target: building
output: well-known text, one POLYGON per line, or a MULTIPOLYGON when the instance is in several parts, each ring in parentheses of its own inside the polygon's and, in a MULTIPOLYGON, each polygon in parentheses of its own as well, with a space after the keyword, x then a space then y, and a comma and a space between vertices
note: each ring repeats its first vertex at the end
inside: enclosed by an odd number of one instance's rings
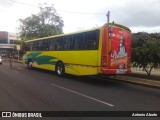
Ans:
POLYGON ((9 52, 10 54, 12 50, 13 51, 15 49, 18 38, 19 38, 17 34, 13 33, 11 33, 4 31, 0 31, 0 55, 4 57, 4 56, 8 56, 9 54, 9 52))

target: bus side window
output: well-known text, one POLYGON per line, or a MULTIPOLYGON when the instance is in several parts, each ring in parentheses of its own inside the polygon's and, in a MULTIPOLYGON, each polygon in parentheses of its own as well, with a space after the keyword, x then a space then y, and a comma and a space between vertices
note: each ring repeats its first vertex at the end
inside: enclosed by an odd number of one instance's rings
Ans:
POLYGON ((25 43, 25 51, 30 51, 30 43, 25 43))
POLYGON ((73 41, 72 36, 68 36, 64 37, 64 50, 73 50, 75 48, 73 47, 74 45, 73 41))
POLYGON ((96 39, 95 44, 95 49, 97 50, 98 49, 99 41, 99 37, 100 31, 98 30, 96 30, 96 37, 95 41, 96 39))
POLYGON ((42 40, 43 42, 42 46, 42 50, 45 51, 46 49, 46 40, 42 40))
POLYGON ((29 45, 29 43, 25 43, 25 51, 29 51, 30 50, 29 45))
POLYGON ((83 38, 82 34, 77 34, 79 35, 74 35, 73 38, 74 46, 74 50, 83 50, 84 48, 84 43, 83 45, 84 41, 83 43, 83 38))
POLYGON ((46 41, 42 40, 41 50, 44 51, 45 49, 45 42, 46 41))
POLYGON ((39 40, 38 43, 38 50, 42 50, 42 40, 39 40))
POLYGON ((51 39, 46 39, 45 42, 45 50, 49 51, 47 50, 49 50, 50 40, 51 39))
POLYGON ((55 48, 52 50, 57 50, 57 43, 58 39, 56 38, 54 38, 53 47, 55 48))
POLYGON ((73 38, 73 36, 70 36, 70 40, 71 38, 70 43, 70 50, 74 50, 74 47, 75 43, 74 45, 75 41, 73 38))
POLYGON ((88 32, 84 34, 84 38, 85 44, 87 49, 92 50, 97 49, 97 44, 96 31, 90 31, 92 32, 88 32))
POLYGON ((37 50, 36 49, 36 41, 34 41, 33 44, 33 51, 37 50))
POLYGON ((67 36, 64 36, 63 39, 63 46, 64 50, 67 50, 67 36))
POLYGON ((34 50, 37 51, 38 51, 38 41, 35 41, 34 44, 34 50))
POLYGON ((56 49, 54 50, 63 50, 63 37, 58 37, 56 40, 56 49))
POLYGON ((33 42, 30 42, 30 51, 34 50, 33 49, 33 42))
POLYGON ((84 45, 84 47, 86 50, 91 48, 89 48, 89 32, 85 32, 87 33, 83 33, 84 45))
POLYGON ((54 45, 53 47, 54 42, 54 38, 50 38, 49 50, 54 50, 54 45))

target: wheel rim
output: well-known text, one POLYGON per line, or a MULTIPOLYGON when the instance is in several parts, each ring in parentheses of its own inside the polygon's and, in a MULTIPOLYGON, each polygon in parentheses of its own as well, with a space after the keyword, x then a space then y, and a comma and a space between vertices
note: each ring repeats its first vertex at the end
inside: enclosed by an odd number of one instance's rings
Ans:
POLYGON ((57 68, 57 72, 60 76, 63 72, 63 68, 60 64, 57 68))
POLYGON ((32 62, 30 61, 28 65, 29 68, 32 68, 32 62))
POLYGON ((58 62, 56 66, 56 72, 58 76, 63 76, 65 72, 65 68, 63 63, 62 62, 58 62))

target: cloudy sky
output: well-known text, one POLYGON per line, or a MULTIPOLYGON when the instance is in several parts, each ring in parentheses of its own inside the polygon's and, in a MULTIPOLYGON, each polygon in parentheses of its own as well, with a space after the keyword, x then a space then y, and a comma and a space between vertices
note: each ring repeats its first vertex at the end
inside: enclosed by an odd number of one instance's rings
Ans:
POLYGON ((129 27, 133 33, 138 32, 150 32, 148 33, 160 32, 160 0, 0 0, 0 31, 2 31, 17 32, 16 28, 18 27, 18 19, 23 19, 31 15, 32 14, 37 14, 39 10, 37 6, 44 3, 48 3, 48 5, 53 4, 57 12, 61 16, 64 21, 64 33, 72 32, 91 28, 101 26, 107 21, 106 14, 109 10, 111 15, 110 17, 110 21, 115 21, 113 22, 118 23, 129 27))

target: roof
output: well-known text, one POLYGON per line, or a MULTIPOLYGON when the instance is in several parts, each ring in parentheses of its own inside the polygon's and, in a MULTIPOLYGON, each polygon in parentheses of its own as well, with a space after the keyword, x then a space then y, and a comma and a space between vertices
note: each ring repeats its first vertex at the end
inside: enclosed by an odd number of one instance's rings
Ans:
MULTIPOLYGON (((28 40, 24 42, 27 42, 34 41, 46 39, 51 38, 59 37, 63 36, 72 35, 76 34, 83 33, 96 30, 100 30, 101 27, 98 27, 100 28, 95 28, 81 31, 70 33, 64 34, 60 34, 52 36, 45 37, 41 38, 34 39, 32 40, 28 40)), ((113 24, 114 26, 119 27, 131 32, 131 30, 127 27, 119 24, 113 23, 115 24, 111 23, 107 23, 102 26, 102 27, 105 26, 109 26, 113 24)))
POLYGON ((34 41, 46 39, 50 38, 54 38, 64 36, 77 34, 82 33, 88 32, 96 30, 99 30, 101 28, 92 28, 94 29, 90 29, 76 32, 68 33, 64 34, 60 34, 52 36, 45 37, 41 38, 34 39, 32 40, 28 40, 24 42, 27 42, 34 41))

